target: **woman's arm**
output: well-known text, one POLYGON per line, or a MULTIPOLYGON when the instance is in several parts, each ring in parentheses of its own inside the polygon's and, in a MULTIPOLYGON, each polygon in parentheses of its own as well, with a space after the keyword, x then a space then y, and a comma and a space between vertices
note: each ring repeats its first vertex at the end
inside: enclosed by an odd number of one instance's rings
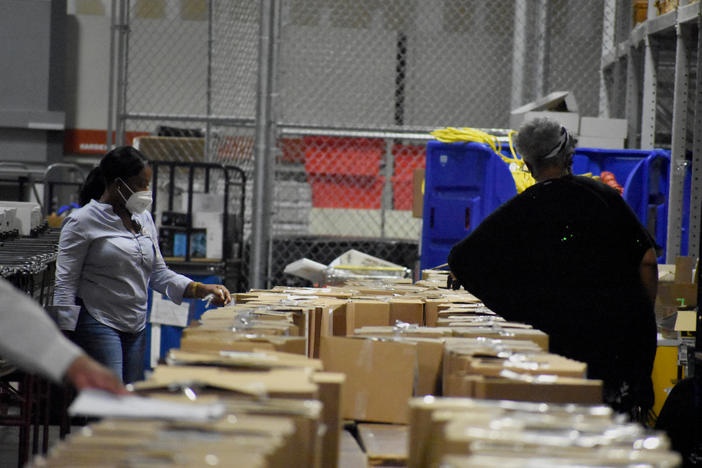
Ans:
POLYGON ((658 274, 656 253, 655 249, 651 248, 646 251, 643 257, 639 268, 641 280, 645 288, 652 303, 655 303, 657 292, 658 274))
POLYGON ((84 262, 90 243, 78 220, 70 216, 64 221, 60 235, 55 277, 54 305, 49 307, 49 311, 54 317, 60 328, 64 330, 75 330, 80 308, 75 302, 84 262))

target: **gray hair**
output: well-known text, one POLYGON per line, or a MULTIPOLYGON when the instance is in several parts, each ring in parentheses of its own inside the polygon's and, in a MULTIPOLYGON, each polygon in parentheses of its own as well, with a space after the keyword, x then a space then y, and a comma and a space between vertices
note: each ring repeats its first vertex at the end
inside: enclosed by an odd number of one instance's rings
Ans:
POLYGON ((525 122, 520 128, 517 134, 515 145, 518 152, 532 170, 538 172, 541 168, 554 166, 569 167, 571 162, 571 157, 574 152, 577 141, 561 124, 554 120, 542 116, 525 122))

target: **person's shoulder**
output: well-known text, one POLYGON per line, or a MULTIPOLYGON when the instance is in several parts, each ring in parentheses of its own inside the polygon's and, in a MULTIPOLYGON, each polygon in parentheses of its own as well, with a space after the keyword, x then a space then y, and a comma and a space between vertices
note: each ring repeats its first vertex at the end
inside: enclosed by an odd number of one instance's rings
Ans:
POLYGON ((108 216, 107 210, 111 210, 111 206, 107 204, 101 203, 95 200, 92 200, 78 209, 73 210, 66 218, 64 221, 64 226, 67 225, 82 226, 84 229, 94 225, 103 223, 108 216))
POLYGON ((575 185, 579 186, 608 195, 615 195, 620 196, 618 191, 601 181, 601 180, 590 177, 578 175, 573 175, 562 178, 565 180, 575 185))

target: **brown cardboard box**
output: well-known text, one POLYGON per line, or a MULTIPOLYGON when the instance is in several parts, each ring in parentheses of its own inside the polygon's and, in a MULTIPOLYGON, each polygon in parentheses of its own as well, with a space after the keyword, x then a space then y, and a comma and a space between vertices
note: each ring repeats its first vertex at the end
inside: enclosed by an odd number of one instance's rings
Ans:
POLYGON ((392 325, 397 321, 424 326, 424 301, 417 299, 410 299, 399 297, 401 298, 393 298, 389 300, 390 310, 389 324, 392 325))
POLYGON ((169 387, 173 385, 184 384, 199 384, 215 388, 236 392, 244 395, 276 397, 281 398, 298 398, 313 399, 317 398, 318 386, 311 381, 312 370, 300 368, 280 369, 273 369, 265 371, 232 371, 228 369, 213 367, 179 366, 168 366, 158 365, 154 370, 150 380, 134 383, 135 390, 149 390, 169 387))
POLYGON ((425 185, 425 168, 415 168, 413 174, 413 188, 412 211, 412 216, 416 218, 422 218, 423 214, 424 189, 425 185))
POLYGON ((510 359, 501 359, 496 356, 475 355, 471 356, 463 356, 464 369, 466 373, 488 376, 497 377, 505 370, 510 370, 521 374, 538 375, 553 375, 565 377, 586 378, 587 364, 549 353, 531 354, 521 354, 517 353, 510 356, 510 359))
POLYGON ((415 396, 431 395, 441 395, 442 376, 444 349, 444 343, 442 339, 431 339, 415 338, 417 339, 409 339, 417 345, 417 361, 418 373, 416 387, 414 393, 415 396))
POLYGON ((438 318, 439 309, 440 305, 446 302, 442 299, 426 299, 425 304, 425 322, 426 326, 432 327, 436 327, 438 318))
POLYGON ((352 300, 348 302, 346 309, 346 322, 345 335, 351 335, 355 329, 365 326, 376 326, 389 325, 390 319, 390 305, 388 302, 371 300, 352 300))
POLYGON ((407 460, 408 426, 404 425, 374 424, 359 424, 358 427, 359 436, 365 449, 367 460, 367 466, 406 466, 407 460))
POLYGON ((431 448, 437 445, 437 440, 442 431, 441 427, 434 425, 432 419, 433 414, 438 411, 468 411, 476 409, 476 400, 464 398, 443 398, 426 397, 411 399, 408 404, 409 408, 408 458, 407 468, 421 468, 430 466, 429 463, 431 448))
POLYGON ((368 340, 359 338, 322 337, 321 358, 327 371, 345 373, 347 378, 343 397, 342 414, 344 418, 365 421, 403 424, 407 422, 407 400, 412 396, 417 364, 417 348, 416 344, 368 340))
POLYGON ((538 415, 546 412, 556 418, 574 418, 580 420, 589 420, 605 423, 612 420, 613 411, 607 406, 598 406, 550 405, 546 406, 541 403, 489 400, 482 400, 470 398, 443 398, 426 397, 411 399, 408 405, 410 409, 408 468, 415 468, 435 466, 443 449, 445 426, 455 420, 463 420, 467 417, 479 421, 489 421, 500 416, 520 413, 538 415))
POLYGON ((449 337, 453 336, 453 332, 451 328, 447 327, 409 327, 400 331, 395 326, 366 326, 354 330, 354 335, 359 336, 396 336, 416 338, 436 338, 449 337))
POLYGON ((696 278, 693 278, 693 269, 695 268, 696 260, 694 257, 684 257, 680 256, 676 258, 675 280, 671 286, 671 291, 673 298, 678 305, 683 305, 687 307, 694 307, 698 304, 697 291, 697 283, 696 278))
POLYGON ((602 404, 602 381, 596 380, 563 377, 539 376, 531 381, 524 381, 501 378, 485 377, 473 377, 473 397, 488 399, 526 401, 556 403, 602 404))
POLYGON ((171 349, 166 357, 168 365, 198 365, 240 368, 261 369, 284 368, 288 367, 299 368, 310 368, 318 371, 322 371, 322 362, 317 359, 311 359, 299 354, 271 351, 241 352, 237 351, 231 352, 215 351, 196 353, 175 349, 171 349))
POLYGON ((312 381, 319 386, 319 398, 323 405, 322 418, 321 420, 326 427, 322 437, 321 458, 321 467, 328 467, 333 468, 338 467, 340 443, 340 439, 342 428, 342 421, 341 410, 343 398, 343 387, 347 377, 342 373, 318 372, 312 375, 312 381))
POLYGON ((253 337, 226 331, 198 332, 197 329, 186 328, 183 333, 180 349, 184 351, 198 352, 211 351, 240 351, 271 350, 306 355, 307 347, 307 341, 304 337, 286 336, 257 336, 253 337))
POLYGON ((497 327, 453 327, 454 336, 472 338, 479 337, 503 339, 514 339, 530 341, 534 342, 545 351, 548 351, 549 342, 549 338, 547 334, 539 330, 533 329, 522 329, 516 328, 504 329, 497 327))

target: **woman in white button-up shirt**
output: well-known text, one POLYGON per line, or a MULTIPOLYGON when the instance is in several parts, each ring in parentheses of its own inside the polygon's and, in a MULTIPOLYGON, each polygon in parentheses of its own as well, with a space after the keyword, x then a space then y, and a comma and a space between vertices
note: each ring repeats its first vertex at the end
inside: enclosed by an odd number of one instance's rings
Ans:
POLYGON ((223 305, 231 301, 229 293, 223 285, 203 285, 168 269, 160 253, 156 227, 148 209, 151 203, 151 193, 148 189, 152 172, 144 156, 135 148, 124 146, 110 151, 88 177, 81 194, 82 207, 69 215, 63 223, 60 239, 54 302, 60 328, 73 331, 73 338, 88 354, 111 369, 127 383, 142 379, 143 364, 148 286, 167 296, 178 305, 185 298, 194 297, 201 298, 213 292, 215 305, 223 305))

